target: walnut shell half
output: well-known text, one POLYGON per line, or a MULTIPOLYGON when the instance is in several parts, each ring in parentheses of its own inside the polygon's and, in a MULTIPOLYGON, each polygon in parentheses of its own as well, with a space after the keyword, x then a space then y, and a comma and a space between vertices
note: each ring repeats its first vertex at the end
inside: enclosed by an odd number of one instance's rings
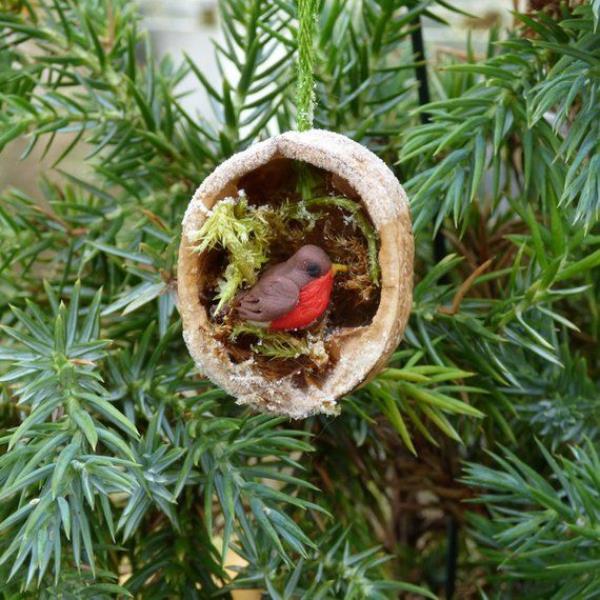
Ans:
POLYGON ((305 132, 288 132, 256 144, 225 161, 204 180, 191 200, 184 217, 178 267, 178 306, 182 317, 184 339, 200 371, 243 404, 248 404, 260 410, 300 419, 320 412, 331 414, 339 412, 337 400, 374 376, 386 363, 400 341, 409 316, 412 300, 413 265, 414 247, 409 209, 404 190, 388 167, 370 151, 346 137, 329 131, 313 130, 305 132), (380 240, 381 294, 378 309, 370 325, 343 332, 339 337, 339 359, 320 386, 312 385, 299 388, 291 376, 275 381, 268 380, 253 368, 252 360, 236 364, 232 362, 220 342, 213 337, 213 326, 199 296, 203 276, 202 261, 194 251, 190 236, 200 228, 207 216, 207 212, 218 200, 237 193, 237 181, 252 171, 280 158, 300 160, 325 170, 344 181, 358 194, 378 233, 380 240))

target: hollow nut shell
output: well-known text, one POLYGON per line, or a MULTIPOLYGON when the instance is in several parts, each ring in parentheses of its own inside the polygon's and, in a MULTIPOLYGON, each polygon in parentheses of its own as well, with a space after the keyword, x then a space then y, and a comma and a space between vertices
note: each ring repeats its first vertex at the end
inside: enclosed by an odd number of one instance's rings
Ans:
POLYGON ((312 130, 305 132, 288 132, 256 144, 226 160, 203 181, 190 202, 184 217, 178 264, 178 305, 183 321, 183 335, 190 353, 201 372, 243 404, 248 404, 259 410, 296 418, 304 418, 316 413, 336 414, 339 410, 337 400, 373 377, 386 363, 400 341, 409 316, 412 300, 414 246, 409 209, 405 192, 389 168, 375 154, 343 135, 321 130, 312 130), (231 361, 223 345, 213 337, 213 328, 206 310, 199 299, 203 281, 202 260, 194 250, 193 234, 199 230, 213 205, 224 197, 237 195, 237 181, 245 175, 279 158, 287 158, 306 162, 329 172, 349 185, 360 197, 378 233, 380 240, 379 261, 381 269, 381 298, 377 311, 370 325, 347 332, 339 337, 339 359, 319 387, 311 384, 299 389, 291 376, 274 381, 266 379, 254 368, 252 359, 237 364, 231 361))

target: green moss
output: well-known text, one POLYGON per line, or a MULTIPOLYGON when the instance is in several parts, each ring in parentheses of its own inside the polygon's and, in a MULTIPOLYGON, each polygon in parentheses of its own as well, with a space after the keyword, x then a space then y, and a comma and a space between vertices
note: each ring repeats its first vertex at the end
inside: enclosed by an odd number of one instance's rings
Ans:
POLYGON ((283 332, 272 332, 264 328, 258 326, 245 323, 238 323, 233 328, 229 338, 234 343, 240 335, 251 335, 258 340, 250 347, 255 353, 272 358, 297 358, 310 353, 311 349, 306 339, 299 338, 289 333, 283 332))
POLYGON ((305 201, 307 208, 318 207, 337 207, 349 213, 350 217, 355 223, 367 241, 369 254, 369 274, 373 283, 379 286, 380 269, 378 259, 378 236, 373 226, 361 211, 360 204, 347 198, 341 197, 334 197, 324 196, 305 201))
POLYGON ((269 208, 249 206, 246 197, 241 194, 236 198, 226 198, 216 204, 207 220, 193 237, 198 244, 194 250, 201 252, 218 247, 225 249, 228 256, 228 263, 219 286, 217 311, 234 298, 240 288, 245 285, 250 286, 256 283, 258 272, 268 260, 267 250, 274 233, 265 215, 269 208))
MULTIPOLYGON (((224 249, 227 254, 227 264, 219 282, 217 312, 234 298, 241 289, 250 287, 255 284, 262 269, 270 258, 270 247, 275 241, 288 240, 291 229, 297 229, 298 222, 303 232, 312 231, 319 220, 327 217, 326 210, 338 209, 361 233, 368 244, 369 277, 375 285, 379 284, 379 267, 377 255, 378 238, 374 228, 362 212, 359 203, 344 197, 323 196, 297 202, 288 200, 276 206, 268 205, 254 206, 249 204, 245 193, 241 192, 237 198, 228 197, 217 203, 200 229, 193 237, 197 244, 195 250, 201 252, 213 249, 224 249)), ((241 335, 252 335, 257 341, 250 347, 254 353, 273 358, 295 358, 314 355, 319 359, 315 344, 304 338, 281 332, 272 333, 262 328, 232 321, 227 320, 232 328, 228 337, 233 343, 241 335)))

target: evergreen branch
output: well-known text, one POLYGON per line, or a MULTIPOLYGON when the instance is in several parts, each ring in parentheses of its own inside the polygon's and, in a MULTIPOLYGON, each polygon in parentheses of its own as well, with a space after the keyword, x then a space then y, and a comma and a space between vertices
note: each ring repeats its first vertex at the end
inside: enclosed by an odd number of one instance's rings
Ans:
POLYGON ((598 583, 596 564, 600 564, 596 548, 598 512, 597 507, 598 481, 594 473, 600 464, 596 451, 591 444, 572 448, 573 461, 561 456, 557 459, 538 443, 554 483, 545 478, 507 449, 502 449, 502 455, 491 454, 497 468, 471 464, 467 466, 465 480, 470 485, 486 488, 480 500, 489 507, 493 521, 486 521, 481 517, 473 517, 472 523, 485 535, 490 560, 496 562, 505 578, 527 581, 527 594, 535 598, 547 597, 552 594, 563 598, 566 594, 589 598, 598 583))

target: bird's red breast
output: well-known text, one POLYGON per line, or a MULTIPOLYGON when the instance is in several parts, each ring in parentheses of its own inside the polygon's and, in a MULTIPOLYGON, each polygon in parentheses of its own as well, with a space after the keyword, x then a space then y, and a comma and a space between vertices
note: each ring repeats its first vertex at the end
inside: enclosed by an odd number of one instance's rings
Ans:
POLYGON ((269 326, 270 330, 277 331, 298 329, 306 327, 319 318, 325 311, 329 303, 333 287, 333 279, 334 281, 333 268, 328 273, 309 283, 300 290, 298 302, 292 310, 284 315, 272 321, 269 326))

